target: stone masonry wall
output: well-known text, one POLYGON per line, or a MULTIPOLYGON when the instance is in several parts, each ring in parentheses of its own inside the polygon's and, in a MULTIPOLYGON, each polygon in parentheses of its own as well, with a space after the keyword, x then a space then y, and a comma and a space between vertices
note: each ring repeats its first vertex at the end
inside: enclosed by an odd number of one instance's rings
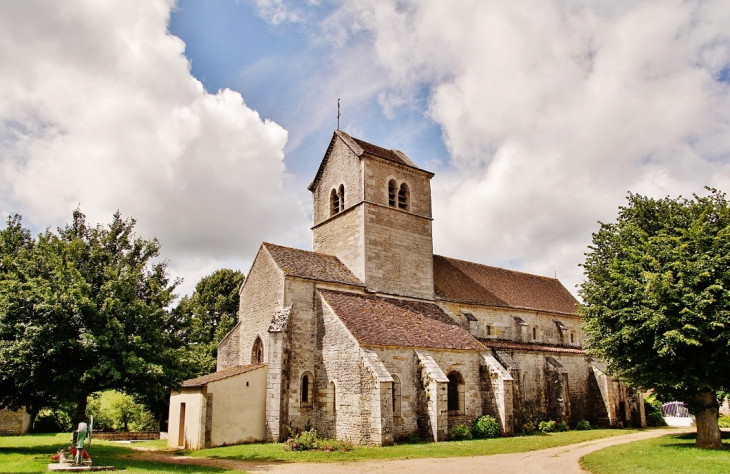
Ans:
POLYGON ((519 342, 533 342, 563 345, 567 347, 579 348, 583 337, 581 326, 581 319, 577 316, 534 311, 465 304, 446 301, 437 301, 438 305, 458 323, 475 337, 482 339, 494 339, 511 340, 519 342), (523 334, 519 329, 514 317, 520 317, 527 325, 523 334), (561 335, 555 320, 561 321, 568 329, 561 335), (478 321, 474 322, 468 321, 464 315, 464 311, 471 313, 478 321), (537 328, 536 339, 532 339, 532 327, 537 328), (573 336, 573 343, 569 342, 571 332, 573 336), (488 336, 488 325, 490 334, 488 336))
POLYGON ((316 225, 330 218, 330 194, 333 189, 338 189, 341 184, 345 187, 345 210, 362 201, 362 165, 360 159, 340 138, 336 138, 327 162, 316 188, 313 192, 313 224, 316 225))
POLYGON ((401 210, 367 203, 365 207, 365 255, 366 273, 365 282, 369 289, 380 292, 427 299, 433 299, 433 253, 431 227, 432 221, 401 210))
POLYGON ((388 184, 391 179, 395 180, 398 186, 405 182, 408 187, 410 195, 408 212, 428 218, 432 217, 430 181, 430 175, 380 159, 367 157, 364 161, 364 172, 365 178, 364 197, 366 201, 387 206, 389 205, 388 194, 388 184))
POLYGON ((365 281, 364 234, 363 230, 364 212, 364 206, 361 205, 350 209, 325 222, 313 229, 313 251, 337 256, 360 281, 365 281))
POLYGON ((0 410, 0 435, 4 436, 9 435, 24 435, 28 433, 30 428, 30 416, 22 409, 18 411, 0 410))
POLYGON ((251 354, 256 337, 260 337, 264 345, 264 362, 268 360, 269 346, 268 328, 277 308, 281 308, 283 303, 284 277, 265 249, 261 248, 256 258, 241 290, 239 312, 239 321, 234 331, 238 331, 238 360, 233 363, 233 355, 236 351, 227 346, 234 343, 235 338, 229 337, 224 340, 223 351, 219 347, 218 370, 233 365, 247 365, 251 363, 251 354))
POLYGON ((317 364, 315 376, 315 402, 314 427, 325 436, 349 440, 356 444, 370 444, 369 434, 370 430, 369 421, 372 414, 371 395, 377 387, 372 375, 363 364, 358 343, 328 305, 318 295, 316 299, 317 327, 317 364), (331 395, 330 382, 334 382, 335 392, 333 401, 331 395), (329 405, 334 401, 334 409, 329 405))

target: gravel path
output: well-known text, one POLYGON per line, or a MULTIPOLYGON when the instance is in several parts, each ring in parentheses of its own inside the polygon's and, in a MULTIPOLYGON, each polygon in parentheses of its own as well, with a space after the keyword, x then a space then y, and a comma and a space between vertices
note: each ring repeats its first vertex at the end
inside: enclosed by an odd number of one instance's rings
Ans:
POLYGON ((653 430, 590 441, 572 445, 522 453, 469 457, 433 458, 402 460, 379 460, 342 463, 306 463, 256 462, 187 457, 151 452, 142 454, 135 459, 143 459, 151 461, 245 470, 251 473, 300 474, 339 474, 345 472, 349 474, 441 474, 455 472, 462 474, 488 473, 493 474, 552 474, 585 473, 579 466, 579 459, 589 453, 610 446, 672 434, 695 431, 692 429, 670 429, 653 430))

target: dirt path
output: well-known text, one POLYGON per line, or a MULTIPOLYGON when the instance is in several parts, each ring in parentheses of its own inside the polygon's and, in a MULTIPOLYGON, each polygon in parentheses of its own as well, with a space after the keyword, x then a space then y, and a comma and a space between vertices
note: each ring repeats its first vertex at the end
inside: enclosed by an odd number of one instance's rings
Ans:
POLYGON ((695 431, 693 429, 660 429, 618 436, 571 445, 530 452, 472 457, 432 458, 403 460, 379 460, 342 463, 306 463, 256 462, 187 457, 152 452, 141 454, 137 459, 176 464, 183 464, 244 470, 253 473, 296 474, 337 474, 345 472, 349 474, 407 474, 411 473, 426 474, 442 474, 446 472, 458 472, 462 474, 488 473, 493 474, 547 474, 586 473, 579 466, 579 459, 589 453, 610 446, 672 434, 695 431))

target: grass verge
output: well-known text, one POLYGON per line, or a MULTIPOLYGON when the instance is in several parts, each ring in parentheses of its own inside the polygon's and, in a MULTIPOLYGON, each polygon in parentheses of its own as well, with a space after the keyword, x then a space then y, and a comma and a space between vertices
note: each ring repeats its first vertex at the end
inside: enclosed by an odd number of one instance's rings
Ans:
POLYGON ((573 444, 591 440, 626 434, 635 433, 637 430, 592 430, 590 431, 574 431, 545 435, 519 436, 511 438, 497 438, 493 439, 411 444, 400 444, 384 447, 376 447, 358 446, 350 452, 335 452, 327 453, 320 451, 286 452, 279 443, 238 445, 194 451, 177 451, 176 454, 183 454, 187 456, 254 461, 334 462, 381 459, 437 458, 475 456, 525 452, 573 444))
MULTIPOLYGON (((59 434, 44 434, 21 436, 6 436, 0 437, 0 473, 38 473, 47 472, 47 465, 51 462, 49 457, 59 450, 69 445, 70 435, 66 433, 59 434)), ((144 473, 170 474, 185 473, 193 474, 214 473, 241 473, 244 471, 233 471, 220 468, 184 465, 172 465, 167 463, 151 462, 135 460, 139 453, 129 448, 129 445, 122 445, 113 442, 99 441, 93 441, 90 450, 94 465, 113 465, 119 470, 125 470, 129 474, 144 473)), ((165 446, 159 440, 141 443, 135 443, 135 446, 147 446, 152 447, 165 446)))
POLYGON ((723 432, 723 450, 703 450, 694 448, 696 433, 672 435, 609 447, 584 456, 581 460, 581 467, 594 474, 700 474, 726 474, 730 471, 730 433, 723 432))

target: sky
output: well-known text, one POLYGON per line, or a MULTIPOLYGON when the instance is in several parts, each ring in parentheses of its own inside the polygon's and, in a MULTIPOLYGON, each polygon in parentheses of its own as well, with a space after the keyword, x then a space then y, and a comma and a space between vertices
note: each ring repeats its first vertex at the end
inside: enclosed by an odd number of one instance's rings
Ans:
POLYGON ((185 278, 178 292, 188 294, 200 278, 223 266, 247 272, 262 240, 311 250, 311 194, 307 190, 337 124, 337 99, 341 100, 340 129, 371 143, 403 151, 421 167, 436 173, 432 181, 434 249, 437 254, 559 278, 575 295, 583 277, 580 266, 599 222, 612 222, 629 191, 656 197, 705 194, 705 185, 730 192, 730 3, 725 0, 561 1, 325 0, 126 0, 122 2, 21 0, 0 2, 0 217, 21 213, 24 225, 35 232, 67 224, 78 206, 91 222, 108 223, 115 211, 136 218, 138 235, 158 238, 173 275, 185 278))

